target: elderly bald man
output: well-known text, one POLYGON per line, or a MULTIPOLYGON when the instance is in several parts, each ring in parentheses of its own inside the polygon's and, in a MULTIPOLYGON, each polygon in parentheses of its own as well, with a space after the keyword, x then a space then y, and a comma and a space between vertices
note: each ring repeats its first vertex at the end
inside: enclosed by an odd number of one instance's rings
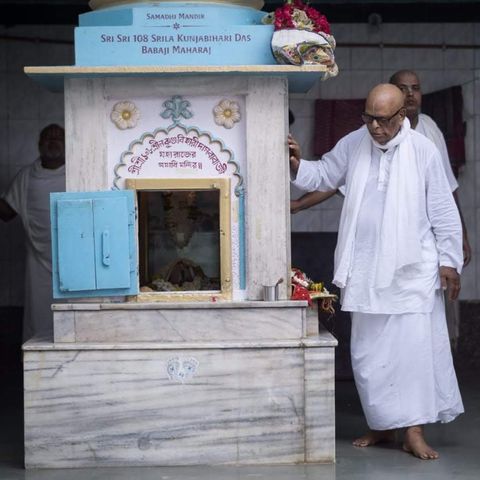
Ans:
POLYGON ((341 139, 320 161, 301 161, 301 153, 296 141, 289 136, 291 181, 302 190, 330 191, 344 184, 346 188, 335 255, 334 282, 341 290, 342 310, 352 312, 351 356, 355 382, 370 431, 352 443, 356 446, 363 447, 394 440, 397 429, 404 431, 403 449, 421 459, 437 459, 439 454, 424 441, 423 424, 451 421, 464 411, 452 360, 445 318, 443 288, 452 300, 457 298, 460 288, 460 275, 463 263, 461 221, 437 149, 429 139, 411 129, 404 105, 404 95, 395 85, 381 84, 373 88, 368 95, 362 117, 365 125, 341 139))

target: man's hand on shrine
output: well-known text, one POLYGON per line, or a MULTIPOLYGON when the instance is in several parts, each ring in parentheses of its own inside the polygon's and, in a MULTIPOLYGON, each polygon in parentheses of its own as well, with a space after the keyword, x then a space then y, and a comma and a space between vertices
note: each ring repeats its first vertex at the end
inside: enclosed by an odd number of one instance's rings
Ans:
POLYGON ((448 299, 452 301, 457 299, 460 291, 460 276, 454 267, 450 267, 444 266, 440 266, 439 270, 442 289, 447 290, 448 294, 448 299))
POLYGON ((289 155, 290 167, 293 173, 297 173, 300 164, 301 152, 300 146, 290 133, 288 136, 289 155))

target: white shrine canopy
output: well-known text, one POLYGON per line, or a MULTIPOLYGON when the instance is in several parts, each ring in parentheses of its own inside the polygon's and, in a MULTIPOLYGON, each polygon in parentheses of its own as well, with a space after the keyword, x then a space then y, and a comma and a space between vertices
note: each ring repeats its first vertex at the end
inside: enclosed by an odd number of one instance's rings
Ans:
MULTIPOLYGON (((139 3, 172 3, 172 0, 90 0, 89 5, 93 10, 103 8, 121 5, 139 3)), ((264 4, 264 0, 189 0, 189 3, 196 4, 218 3, 223 4, 227 4, 261 9, 264 4)))

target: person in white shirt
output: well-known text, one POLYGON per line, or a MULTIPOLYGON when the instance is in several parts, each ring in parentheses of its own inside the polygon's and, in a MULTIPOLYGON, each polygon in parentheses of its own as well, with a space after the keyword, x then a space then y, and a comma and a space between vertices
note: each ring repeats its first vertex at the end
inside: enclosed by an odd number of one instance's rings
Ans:
POLYGON ((306 191, 332 191, 345 184, 345 198, 342 210, 335 259, 333 283, 341 289, 342 310, 351 312, 352 321, 351 354, 355 381, 370 432, 354 441, 355 446, 364 447, 392 439, 397 430, 404 429, 403 449, 422 459, 437 459, 439 454, 424 441, 423 424, 450 421, 464 411, 453 364, 445 319, 443 289, 448 291, 450 299, 456 299, 460 290, 460 275, 463 265, 461 221, 441 160, 439 151, 429 139, 411 129, 404 105, 404 95, 395 85, 381 84, 372 89, 367 97, 363 116, 364 126, 344 137, 318 161, 301 161, 301 152, 297 142, 289 135, 290 163, 293 184, 306 191))
POLYGON ((0 200, 0 219, 8 221, 19 215, 22 221, 26 237, 26 252, 25 293, 23 323, 23 340, 25 341, 35 336, 51 336, 53 329, 53 318, 51 307, 53 302, 52 289, 50 214, 49 193, 54 192, 60 192, 65 191, 65 133, 62 127, 55 124, 47 125, 41 132, 38 143, 40 156, 31 164, 20 170, 11 183, 5 195, 0 200))
POLYGON ((410 121, 411 127, 431 140, 436 145, 440 152, 444 169, 457 205, 462 222, 463 234, 463 243, 464 267, 470 262, 472 253, 468 238, 468 235, 457 194, 459 186, 452 170, 445 139, 441 131, 433 119, 427 115, 421 112, 422 95, 421 88, 421 84, 418 76, 413 70, 400 70, 393 74, 390 78, 389 82, 401 89, 405 96, 405 101, 406 115, 410 121))

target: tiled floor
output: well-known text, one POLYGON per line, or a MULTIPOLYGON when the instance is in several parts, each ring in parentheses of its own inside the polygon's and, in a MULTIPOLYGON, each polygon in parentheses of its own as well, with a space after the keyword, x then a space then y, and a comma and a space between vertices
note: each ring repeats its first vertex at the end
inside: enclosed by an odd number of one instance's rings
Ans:
POLYGON ((349 380, 338 381, 336 386, 337 416, 337 461, 335 465, 315 465, 248 467, 215 467, 123 468, 68 470, 39 470, 27 471, 23 469, 22 398, 20 385, 2 389, 1 399, 0 434, 0 480, 105 480, 109 479, 122 480, 311 480, 418 480, 472 480, 480 478, 480 455, 478 448, 480 437, 480 377, 477 372, 458 375, 465 405, 466 413, 450 424, 428 426, 427 433, 430 443, 442 454, 438 461, 421 461, 403 452, 399 445, 358 449, 351 446, 351 439, 366 429, 353 382, 349 380))

